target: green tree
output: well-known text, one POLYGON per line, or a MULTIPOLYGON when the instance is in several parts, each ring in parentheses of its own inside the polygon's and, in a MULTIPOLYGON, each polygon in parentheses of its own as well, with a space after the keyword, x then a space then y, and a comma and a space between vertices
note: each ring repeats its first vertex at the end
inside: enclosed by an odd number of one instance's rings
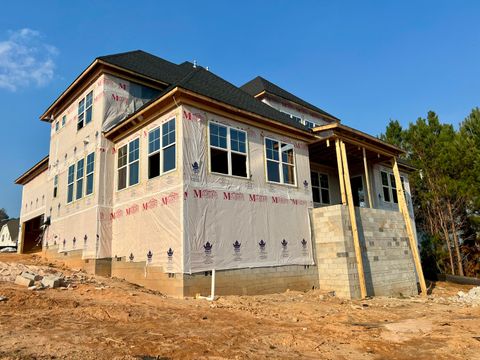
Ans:
POLYGON ((9 219, 9 217, 5 209, 4 208, 0 208, 0 221, 4 220, 9 219))

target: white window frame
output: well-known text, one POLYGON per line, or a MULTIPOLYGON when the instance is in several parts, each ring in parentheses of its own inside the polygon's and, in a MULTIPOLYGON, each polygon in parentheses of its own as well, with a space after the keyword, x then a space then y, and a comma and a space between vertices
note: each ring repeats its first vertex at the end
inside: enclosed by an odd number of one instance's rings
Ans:
POLYGON ((95 175, 95 152, 90 152, 85 158, 85 197, 93 195, 95 186, 95 178, 94 173, 95 175), (93 167, 91 172, 88 172, 88 157, 92 155, 93 157, 93 167), (92 178, 92 189, 90 193, 88 193, 88 179, 90 175, 92 178))
POLYGON ((117 180, 116 187, 116 191, 121 191, 126 189, 137 185, 141 183, 141 178, 140 176, 141 172, 140 165, 141 143, 140 138, 141 137, 137 136, 124 144, 118 148, 116 160, 116 176, 117 180), (130 182, 130 165, 138 161, 138 183, 131 185, 130 182), (138 139, 138 151, 139 155, 137 159, 131 162, 129 161, 130 145, 138 139), (118 167, 118 158, 120 153, 120 149, 126 146, 127 148, 126 157, 127 157, 125 166, 118 167), (126 167, 126 186, 121 189, 118 188, 119 180, 119 170, 124 169, 122 168, 126 167))
POLYGON ((163 121, 160 125, 153 128, 148 131, 147 142, 147 180, 152 180, 177 170, 177 127, 176 116, 167 120, 163 121), (174 136, 174 142, 167 145, 163 144, 163 136, 165 135, 163 132, 163 125, 171 121, 173 121, 175 125, 174 136), (175 163, 173 168, 164 172, 164 153, 166 149, 171 147, 175 147, 175 163), (149 177, 150 167, 150 157, 157 154, 159 152, 159 174, 153 177, 149 177), (159 148, 151 153, 150 151, 150 134, 159 129, 159 148))
POLYGON ((297 187, 297 182, 296 159, 296 153, 294 145, 290 143, 285 142, 266 136, 264 139, 264 156, 265 178, 267 183, 282 185, 293 187, 297 187), (291 145, 293 152, 293 164, 285 163, 289 165, 293 165, 293 169, 294 183, 292 184, 284 182, 283 173, 283 165, 284 163, 282 157, 282 153, 281 146, 282 144, 291 145), (267 154, 266 141, 269 140, 279 143, 279 160, 269 159, 267 158, 267 154), (268 177, 268 161, 276 162, 278 164, 280 175, 279 173, 280 182, 271 181, 268 177))
POLYGON ((303 123, 306 127, 310 129, 315 127, 318 126, 316 123, 305 119, 304 118, 303 123))
POLYGON ((75 200, 79 200, 84 197, 85 169, 85 158, 82 158, 77 160, 76 164, 75 181, 75 197, 74 195, 75 200), (79 177, 78 166, 81 161, 83 161, 83 167, 81 175, 81 177, 79 177), (79 197, 78 195, 78 186, 80 180, 82 184, 81 193, 79 197))
MULTIPOLYGON (((55 175, 54 178, 54 182, 53 180, 54 185, 53 192, 53 198, 57 198, 58 194, 58 175, 55 175)), ((68 177, 68 174, 67 175, 68 177)))
POLYGON ((77 131, 79 131, 86 127, 86 125, 87 125, 92 122, 93 118, 93 103, 94 99, 93 94, 93 90, 92 90, 86 94, 78 103, 77 109, 80 107, 80 103, 84 102, 83 103, 83 111, 78 113, 78 109, 77 112, 77 117, 78 115, 77 122, 77 131), (92 116, 91 120, 88 122, 86 122, 86 114, 88 109, 90 109, 91 108, 92 116), (92 98, 92 102, 91 102, 90 106, 87 107, 87 97, 91 94, 92 98), (82 122, 82 126, 80 129, 78 126, 81 115, 83 115, 82 122))
POLYGON ((67 204, 73 203, 75 200, 75 186, 76 168, 76 162, 67 167, 67 204), (69 202, 68 195, 69 197, 69 186, 72 185, 72 198, 69 202), (73 172, 72 181, 70 181, 69 176, 70 170, 73 166, 73 172))
POLYGON ((320 202, 315 202, 315 203, 323 205, 331 205, 332 201, 330 189, 330 184, 331 184, 329 175, 330 174, 315 170, 311 170, 311 173, 315 173, 318 177, 319 186, 318 187, 313 185, 313 180, 312 183, 312 202, 313 200, 313 188, 318 188, 319 190, 320 202), (320 176, 323 175, 327 177, 328 187, 326 188, 321 186, 321 181, 320 176), (323 190, 327 190, 328 192, 329 202, 327 203, 323 201, 322 189, 323 190))
POLYGON ((251 177, 249 159, 249 154, 248 133, 244 130, 237 127, 223 124, 219 122, 213 121, 209 121, 207 134, 208 138, 208 148, 209 170, 210 173, 221 176, 227 176, 242 179, 250 179, 251 177), (227 164, 228 174, 221 173, 212 171, 212 166, 211 153, 210 148, 216 149, 222 151, 227 152, 227 164), (210 139, 210 124, 213 124, 227 128, 227 136, 226 140, 227 144, 227 149, 212 145, 210 139), (232 153, 241 155, 246 157, 246 175, 245 177, 237 175, 232 175, 232 153), (243 132, 245 135, 245 153, 233 150, 232 151, 231 144, 231 131, 232 129, 239 132, 243 132))
MULTIPOLYGON (((398 204, 397 187, 396 188, 397 184, 396 183, 394 188, 392 185, 392 177, 394 180, 394 176, 393 172, 386 171, 384 170, 380 170, 380 183, 382 190, 382 198, 383 202, 393 204, 398 204), (388 188, 390 198, 389 202, 385 200, 384 192, 384 188, 388 188), (382 173, 386 173, 387 177, 388 186, 383 184, 382 173), (397 199, 396 203, 394 200, 394 195, 393 197, 394 192, 397 199)), ((404 184, 405 181, 404 176, 400 176, 402 189, 403 189, 404 195, 406 197, 405 185, 404 184)))

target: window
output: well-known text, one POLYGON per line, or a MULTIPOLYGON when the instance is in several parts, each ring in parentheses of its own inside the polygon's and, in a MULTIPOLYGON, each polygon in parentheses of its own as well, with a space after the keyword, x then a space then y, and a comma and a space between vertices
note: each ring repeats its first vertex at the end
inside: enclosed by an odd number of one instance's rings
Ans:
POLYGON ((66 116, 65 114, 62 118, 62 125, 61 123, 62 128, 65 126, 66 122, 66 116))
POLYGON ((311 129, 309 128, 313 128, 317 126, 317 124, 313 122, 306 120, 304 120, 304 124, 307 128, 311 129))
POLYGON ((59 123, 57 120, 55 123, 55 132, 58 132, 59 128, 59 123))
POLYGON ((238 129, 211 122, 209 125, 210 147, 210 172, 247 178, 248 177, 247 170, 247 136, 246 132, 238 129))
POLYGON ((273 139, 265 138, 266 161, 267 171, 267 181, 284 184, 295 185, 295 174, 294 151, 293 145, 285 143, 282 143, 273 139))
POLYGON ((119 149, 117 166, 118 170, 118 178, 117 189, 120 190, 133 185, 137 184, 139 181, 139 139, 131 140, 130 143, 123 146, 119 149))
POLYGON ((317 203, 324 204, 330 204, 329 186, 329 182, 328 175, 316 172, 311 172, 311 179, 312 189, 313 201, 317 203))
POLYGON ((176 168, 175 123, 175 118, 162 124, 162 126, 154 129, 149 132, 148 164, 148 178, 151 179, 176 168))
MULTIPOLYGON (((395 178, 393 174, 392 173, 388 173, 384 171, 381 171, 381 175, 383 194, 384 200, 385 202, 389 202, 398 203, 397 188, 395 178)), ((401 184, 403 189, 405 189, 404 181, 404 177, 401 176, 401 184)))
POLYGON ((162 144, 163 164, 163 168, 162 172, 167 172, 171 170, 175 169, 176 158, 175 139, 175 119, 172 119, 162 124, 162 144))
POLYGON ((94 179, 95 155, 92 151, 87 157, 86 164, 86 195, 89 195, 93 193, 94 179))
POLYGON ((55 175, 54 178, 54 183, 53 198, 56 198, 57 197, 58 189, 58 175, 55 175))
POLYGON ((302 119, 299 117, 283 111, 279 111, 289 116, 290 118, 299 123, 303 123, 302 119))
POLYGON ((76 176, 76 200, 82 198, 83 194, 83 189, 84 169, 84 159, 80 159, 77 163, 76 176))
POLYGON ((92 90, 89 94, 78 103, 78 115, 77 130, 81 129, 86 125, 91 122, 92 118, 93 93, 93 91, 92 90))
POLYGON ((67 203, 69 203, 73 201, 74 187, 74 181, 75 169, 75 165, 71 165, 68 169, 67 189, 67 203))

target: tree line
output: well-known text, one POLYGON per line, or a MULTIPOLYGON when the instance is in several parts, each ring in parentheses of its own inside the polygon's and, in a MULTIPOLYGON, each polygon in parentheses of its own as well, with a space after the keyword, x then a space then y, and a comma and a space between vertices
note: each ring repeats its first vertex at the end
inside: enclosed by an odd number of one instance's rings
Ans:
POLYGON ((480 277, 480 108, 475 108, 459 125, 457 130, 452 124, 442 123, 435 112, 430 111, 425 118, 418 118, 415 123, 411 123, 404 129, 397 120, 390 120, 385 132, 379 136, 383 140, 399 147, 405 150, 404 159, 418 169, 410 175, 410 182, 424 270, 428 277, 435 278, 435 273, 449 273, 459 275, 480 277))

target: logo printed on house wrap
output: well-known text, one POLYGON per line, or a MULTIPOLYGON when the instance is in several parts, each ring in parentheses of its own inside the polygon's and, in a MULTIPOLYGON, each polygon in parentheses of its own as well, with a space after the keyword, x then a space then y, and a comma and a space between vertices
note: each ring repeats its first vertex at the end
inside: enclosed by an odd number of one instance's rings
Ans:
POLYGON ((213 256, 212 252, 213 248, 213 244, 207 241, 203 246, 204 250, 204 264, 212 264, 213 262, 213 256))
POLYGON ((169 248, 167 252, 166 251, 167 257, 167 270, 172 270, 173 268, 173 260, 174 250, 173 252, 172 248, 169 248))
POLYGON ((241 243, 237 240, 231 245, 233 245, 234 253, 234 261, 241 261, 241 243))
POLYGON ((288 241, 285 240, 287 239, 283 239, 281 243, 282 249, 282 257, 287 257, 289 256, 288 247, 288 241))
POLYGON ((259 246, 259 256, 260 260, 264 260, 267 259, 266 242, 262 239, 261 239, 258 244, 259 246))

